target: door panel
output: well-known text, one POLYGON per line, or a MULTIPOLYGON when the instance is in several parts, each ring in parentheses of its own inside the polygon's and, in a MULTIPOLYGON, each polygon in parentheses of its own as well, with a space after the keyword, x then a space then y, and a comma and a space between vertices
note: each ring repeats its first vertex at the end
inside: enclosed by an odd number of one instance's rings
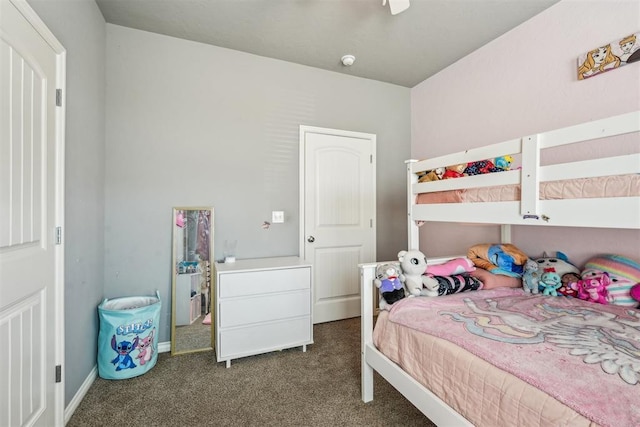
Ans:
POLYGON ((359 277, 357 267, 362 257, 362 246, 342 247, 326 247, 316 246, 314 252, 314 264, 317 268, 315 275, 316 293, 314 300, 314 323, 360 316, 360 308, 359 277))
POLYGON ((62 330, 61 283, 62 247, 55 246, 54 232, 61 219, 62 192, 61 187, 63 172, 58 156, 63 154, 62 114, 56 108, 56 83, 61 74, 58 62, 59 55, 51 45, 50 32, 46 39, 41 33, 43 26, 25 2, 0 0, 0 340, 4 349, 0 354, 0 425, 62 425, 63 383, 55 383, 55 367, 64 344, 62 330))
POLYGON ((357 264, 375 260, 375 165, 372 158, 375 148, 375 135, 325 129, 301 127, 304 175, 302 179, 304 183, 303 194, 304 227, 302 233, 304 239, 303 256, 314 265, 314 323, 343 319, 361 315, 357 264))

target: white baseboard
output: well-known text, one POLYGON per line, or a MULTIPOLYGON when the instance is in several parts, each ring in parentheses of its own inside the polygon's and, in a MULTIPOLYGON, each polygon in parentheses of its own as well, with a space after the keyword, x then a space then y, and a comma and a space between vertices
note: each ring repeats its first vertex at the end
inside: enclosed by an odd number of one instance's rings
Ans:
POLYGON ((158 343, 158 353, 160 353, 169 352, 171 349, 171 341, 166 341, 168 342, 164 342, 158 343))
POLYGON ((93 367, 93 368, 72 399, 66 407, 64 411, 64 421, 65 425, 67 424, 93 383, 97 377, 97 365, 93 367))
MULTIPOLYGON (((64 423, 66 425, 85 396, 98 375, 97 365, 95 365, 72 399, 66 407, 64 411, 64 423)), ((170 352, 171 348, 171 341, 158 343, 158 353, 170 352)))

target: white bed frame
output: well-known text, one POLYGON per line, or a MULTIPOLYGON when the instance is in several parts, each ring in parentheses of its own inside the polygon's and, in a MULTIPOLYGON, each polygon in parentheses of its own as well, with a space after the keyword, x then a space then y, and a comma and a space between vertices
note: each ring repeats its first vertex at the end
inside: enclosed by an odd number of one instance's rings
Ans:
MULTIPOLYGON (((544 166, 540 166, 540 154, 543 149, 636 132, 640 144, 640 111, 620 115, 564 128, 423 161, 407 160, 408 248, 419 248, 419 228, 415 221, 466 222, 502 225, 502 243, 510 243, 510 225, 529 225, 640 229, 640 197, 634 197, 546 200, 539 200, 539 183, 556 180, 640 173, 640 153, 544 166), (511 184, 521 184, 521 201, 475 203, 472 211, 464 203, 454 203, 421 205, 414 203, 418 193, 511 184), (506 155, 521 156, 522 169, 439 181, 419 183, 416 173, 446 166, 498 157, 506 155)), ((373 400, 373 372, 377 372, 399 391, 434 423, 443 426, 473 425, 435 395, 403 371, 400 367, 378 351, 373 343, 373 323, 378 290, 373 284, 377 263, 359 264, 361 285, 361 370, 362 401, 367 402, 373 400)), ((443 263, 447 258, 428 260, 429 264, 443 263)))

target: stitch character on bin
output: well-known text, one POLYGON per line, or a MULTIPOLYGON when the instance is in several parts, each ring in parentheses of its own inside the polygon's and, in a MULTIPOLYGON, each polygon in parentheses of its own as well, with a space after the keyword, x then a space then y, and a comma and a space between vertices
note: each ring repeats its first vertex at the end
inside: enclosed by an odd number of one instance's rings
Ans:
POLYGON ((153 346, 153 340, 155 332, 155 328, 153 328, 149 334, 144 338, 139 339, 137 347, 139 352, 136 357, 139 361, 140 365, 144 365, 150 361, 153 356, 154 349, 153 346))
POLYGON ((132 343, 126 340, 123 340, 118 343, 114 334, 111 340, 111 347, 115 352, 116 350, 117 356, 110 362, 116 366, 116 371, 119 371, 123 369, 131 369, 136 368, 137 365, 134 363, 132 358, 130 354, 138 345, 139 338, 140 337, 136 336, 132 343))

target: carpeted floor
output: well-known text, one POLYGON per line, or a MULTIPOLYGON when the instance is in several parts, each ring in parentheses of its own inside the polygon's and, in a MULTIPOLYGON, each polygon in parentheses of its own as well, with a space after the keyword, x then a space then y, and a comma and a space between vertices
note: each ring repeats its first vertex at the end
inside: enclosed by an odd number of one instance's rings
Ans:
POLYGON ((212 348, 212 336, 211 325, 201 324, 205 316, 200 316, 191 325, 176 326, 176 351, 181 352, 197 349, 212 348))
POLYGON ((68 427, 83 426, 276 426, 431 426, 434 425, 376 373, 374 401, 366 404, 361 401, 360 380, 360 318, 314 325, 314 344, 307 347, 306 354, 297 348, 234 360, 228 370, 223 363, 215 363, 215 354, 211 351, 171 357, 168 353, 160 354, 156 366, 146 374, 134 379, 111 381, 98 378, 94 383, 68 423, 68 427))

